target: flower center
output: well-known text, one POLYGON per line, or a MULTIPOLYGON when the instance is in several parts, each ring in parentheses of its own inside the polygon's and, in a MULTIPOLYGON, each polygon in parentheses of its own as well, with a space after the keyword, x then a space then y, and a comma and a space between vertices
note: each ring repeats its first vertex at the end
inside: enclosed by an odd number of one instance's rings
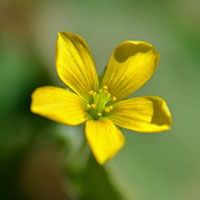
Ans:
POLYGON ((112 103, 116 101, 116 97, 115 96, 111 97, 111 95, 108 91, 108 87, 106 86, 102 86, 104 87, 97 92, 92 91, 89 91, 89 97, 88 101, 84 104, 85 109, 92 118, 96 120, 102 117, 104 117, 110 114, 110 113, 113 109, 112 103))

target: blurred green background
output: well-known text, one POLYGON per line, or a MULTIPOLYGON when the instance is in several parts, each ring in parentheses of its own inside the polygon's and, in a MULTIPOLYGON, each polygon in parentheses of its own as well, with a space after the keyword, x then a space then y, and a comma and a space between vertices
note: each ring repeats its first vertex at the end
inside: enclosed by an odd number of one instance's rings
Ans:
POLYGON ((200 84, 200 57, 199 53, 200 39, 200 0, 164 0, 160 1, 152 0, 125 0, 121 1, 113 0, 82 0, 31 0, 0 0, 0 7, 0 199, 30 199, 37 200, 92 199, 163 200, 200 200, 200 147, 199 114, 200 108, 199 104, 200 100, 199 88, 200 84), (79 151, 81 143, 84 138, 83 126, 74 128, 61 125, 30 113, 29 109, 31 93, 35 88, 45 85, 64 86, 57 76, 54 63, 57 32, 65 30, 79 34, 85 39, 92 53, 99 73, 104 69, 114 48, 121 42, 127 40, 141 40, 153 44, 161 55, 158 69, 150 81, 131 96, 151 95, 163 97, 167 102, 172 113, 173 122, 171 131, 155 134, 144 134, 123 130, 127 140, 125 147, 110 161, 106 163, 104 167, 98 165, 84 147, 79 151))

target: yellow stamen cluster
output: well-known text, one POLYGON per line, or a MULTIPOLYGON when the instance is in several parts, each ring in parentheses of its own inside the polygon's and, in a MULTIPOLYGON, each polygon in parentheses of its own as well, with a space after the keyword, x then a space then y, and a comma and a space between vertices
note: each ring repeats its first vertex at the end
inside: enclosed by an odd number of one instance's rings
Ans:
POLYGON ((115 96, 111 97, 111 95, 108 91, 108 86, 104 85, 101 90, 100 88, 98 91, 99 92, 96 92, 92 90, 89 91, 89 96, 88 102, 86 105, 87 112, 95 119, 97 119, 100 117, 108 115, 108 113, 112 111, 113 110, 113 106, 111 104, 117 100, 115 96))

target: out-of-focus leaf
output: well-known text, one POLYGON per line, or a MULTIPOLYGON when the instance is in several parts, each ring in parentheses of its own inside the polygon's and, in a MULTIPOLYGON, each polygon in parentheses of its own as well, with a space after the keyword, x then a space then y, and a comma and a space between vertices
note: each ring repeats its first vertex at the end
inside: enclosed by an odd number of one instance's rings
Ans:
POLYGON ((115 200, 119 200, 123 199, 123 198, 120 192, 114 184, 112 180, 110 179, 109 174, 105 167, 103 165, 99 165, 91 154, 89 158, 88 162, 85 168, 82 170, 78 172, 68 168, 66 173, 72 184, 74 190, 74 194, 76 194, 76 199, 85 200, 91 199, 100 200, 109 200, 113 199, 115 200))

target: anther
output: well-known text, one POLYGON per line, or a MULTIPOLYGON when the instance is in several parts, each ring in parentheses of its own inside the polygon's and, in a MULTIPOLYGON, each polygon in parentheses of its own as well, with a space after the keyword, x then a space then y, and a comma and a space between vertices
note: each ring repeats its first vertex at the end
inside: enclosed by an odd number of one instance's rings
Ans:
POLYGON ((114 95, 112 98, 112 101, 116 101, 117 99, 114 95))
POLYGON ((92 108, 96 108, 96 105, 94 104, 91 105, 92 108))
POLYGON ((109 97, 112 95, 109 93, 107 93, 106 96, 109 97))
POLYGON ((87 104, 86 106, 89 110, 91 107, 91 105, 87 104))
POLYGON ((109 113, 107 112, 110 112, 110 108, 106 108, 105 111, 105 112, 109 113))
POLYGON ((110 110, 113 110, 113 106, 109 106, 110 110))
POLYGON ((105 84, 105 86, 103 86, 103 90, 108 90, 108 88, 105 84))
POLYGON ((93 90, 89 91, 89 94, 92 95, 93 94, 93 90))
POLYGON ((102 116, 102 113, 100 113, 96 114, 100 117, 102 116))

